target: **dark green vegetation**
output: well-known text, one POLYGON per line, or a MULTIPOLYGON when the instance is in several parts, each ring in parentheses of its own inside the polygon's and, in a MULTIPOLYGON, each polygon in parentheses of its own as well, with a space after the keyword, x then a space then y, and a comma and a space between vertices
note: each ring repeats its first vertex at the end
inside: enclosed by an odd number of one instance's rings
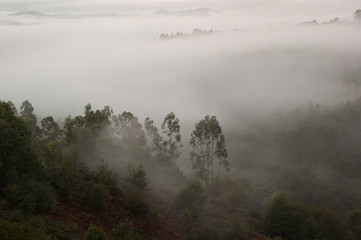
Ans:
POLYGON ((100 110, 93 110, 90 104, 85 106, 84 115, 66 118, 60 125, 51 115, 38 121, 32 105, 27 100, 21 105, 19 114, 12 102, 0 102, 0 236, 5 239, 219 239, 293 239, 297 240, 316 239, 361 239, 361 188, 361 99, 331 109, 323 109, 311 105, 308 110, 300 110, 275 117, 276 121, 259 123, 255 128, 260 131, 237 135, 233 132, 227 142, 219 122, 215 116, 208 116, 196 123, 190 138, 191 151, 189 160, 195 172, 191 177, 185 177, 175 164, 175 160, 180 157, 181 141, 180 120, 172 113, 167 114, 162 124, 160 133, 151 119, 147 118, 143 126, 131 112, 115 115, 109 105, 100 110), (226 146, 236 146, 230 153, 226 146))

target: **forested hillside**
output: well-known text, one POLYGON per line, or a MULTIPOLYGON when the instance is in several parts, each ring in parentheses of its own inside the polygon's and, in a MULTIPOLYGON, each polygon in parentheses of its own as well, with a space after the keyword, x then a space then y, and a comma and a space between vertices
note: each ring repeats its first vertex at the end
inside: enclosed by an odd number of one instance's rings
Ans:
POLYGON ((1 101, 0 107, 0 233, 3 239, 306 239, 361 239, 361 177, 360 151, 361 135, 361 99, 332 108, 326 108, 310 105, 308 109, 300 109, 281 114, 255 125, 253 131, 241 132, 228 128, 224 133, 216 116, 206 116, 196 123, 190 136, 182 136, 181 118, 172 113, 167 114, 159 129, 149 117, 142 123, 130 112, 114 113, 110 105, 95 111, 90 104, 85 106, 83 115, 70 116, 58 122, 50 115, 39 120, 30 101, 24 101, 18 110, 11 102, 1 101), (192 151, 185 154, 193 169, 193 173, 185 175, 175 163, 186 143, 192 151))

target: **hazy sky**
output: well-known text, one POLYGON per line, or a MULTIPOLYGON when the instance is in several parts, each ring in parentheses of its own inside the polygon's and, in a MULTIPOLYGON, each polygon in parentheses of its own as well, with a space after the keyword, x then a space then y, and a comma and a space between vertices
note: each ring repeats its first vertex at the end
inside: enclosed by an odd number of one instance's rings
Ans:
POLYGON ((84 105, 90 102, 96 107, 111 105, 117 113, 126 110, 133 112, 142 119, 148 116, 160 120, 167 112, 174 111, 182 118, 194 123, 207 114, 218 114, 224 120, 236 115, 241 115, 245 112, 255 114, 289 108, 312 102, 332 104, 358 96, 359 88, 345 84, 344 78, 345 69, 357 68, 361 61, 361 34, 359 26, 348 25, 334 26, 298 27, 297 23, 310 20, 327 21, 337 16, 350 21, 355 10, 361 7, 361 1, 291 0, 269 0, 235 1, 231 0, 197 1, 160 0, 156 1, 72 0, 51 1, 45 0, 12 1, 0 0, 0 99, 13 101, 18 107, 24 99, 29 99, 41 116, 50 115, 62 116, 80 114, 84 105), (191 33, 192 28, 217 29, 223 32, 214 36, 165 42, 159 41, 159 34, 181 31, 191 33), (209 7, 219 11, 206 17, 192 16, 157 16, 152 13, 163 7, 174 12, 198 7, 209 7), (73 17, 45 17, 13 16, 9 13, 31 10, 49 14, 68 13, 73 17), (118 17, 108 16, 96 17, 82 14, 101 13, 119 13, 118 17), (229 32, 235 28, 244 30, 240 32, 229 32))
POLYGON ((265 14, 271 14, 287 16, 294 15, 318 16, 327 15, 334 15, 345 16, 361 6, 360 0, 25 0, 0 0, 0 10, 6 11, 27 10, 40 10, 54 12, 87 11, 131 11, 148 10, 152 11, 160 8, 177 9, 182 9, 202 7, 208 7, 223 10, 236 10, 244 13, 265 14))

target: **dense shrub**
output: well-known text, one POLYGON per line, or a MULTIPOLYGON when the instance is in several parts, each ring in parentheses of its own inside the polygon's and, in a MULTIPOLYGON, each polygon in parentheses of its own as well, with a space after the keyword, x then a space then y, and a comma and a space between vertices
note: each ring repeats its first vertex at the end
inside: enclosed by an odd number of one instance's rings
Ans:
POLYGON ((12 223, 4 220, 0 220, 0 238, 3 240, 50 240, 51 238, 42 231, 27 224, 19 223, 12 223))
POLYGON ((203 210, 206 200, 207 197, 201 184, 202 183, 196 182, 191 182, 191 183, 186 186, 186 187, 182 189, 176 197, 176 201, 175 201, 177 209, 181 210, 188 209, 192 214, 192 218, 196 219, 202 214, 203 210))
POLYGON ((108 187, 114 189, 117 183, 117 174, 112 171, 106 161, 102 160, 101 161, 99 165, 98 165, 93 174, 96 182, 108 186, 108 187))
POLYGON ((85 175, 80 169, 77 165, 76 162, 70 159, 64 159, 52 168, 48 170, 49 174, 49 178, 52 186, 60 193, 69 200, 77 202, 81 201, 83 199, 83 195, 85 188, 85 175))
POLYGON ((351 231, 353 235, 356 240, 361 240, 361 211, 359 210, 357 210, 352 212, 348 220, 348 226, 351 231))
POLYGON ((30 192, 34 195, 36 204, 36 208, 37 212, 48 212, 53 210, 57 203, 57 198, 55 192, 50 186, 39 182, 33 181, 28 184, 25 184, 25 188, 26 186, 30 192))
POLYGON ((137 191, 132 191, 126 195, 125 198, 125 207, 131 211, 135 213, 145 213, 147 210, 147 206, 145 201, 141 193, 137 191))
POLYGON ((26 181, 20 186, 16 184, 9 184, 4 188, 4 192, 7 200, 11 203, 16 205, 22 209, 26 213, 45 212, 52 211, 55 206, 57 202, 55 193, 53 189, 49 186, 44 183, 38 182, 32 179, 26 181))
POLYGON ((87 204, 94 210, 96 210, 101 209, 106 207, 109 199, 109 192, 106 186, 102 184, 96 184, 91 182, 87 182, 85 186, 84 192, 83 195, 83 201, 87 204))
POLYGON ((134 186, 140 189, 144 189, 148 184, 146 180, 146 172, 142 165, 140 165, 137 167, 132 169, 131 177, 131 181, 134 186))
MULTIPOLYGON (((309 228, 313 230, 313 235, 306 236, 302 239, 320 239, 327 240, 340 239, 347 240, 352 238, 347 228, 338 215, 333 211, 329 209, 325 208, 313 208, 312 213, 310 217, 312 221, 311 225, 309 219, 307 223, 313 227, 309 228)), ((302 235, 302 228, 300 232, 302 235)))
POLYGON ((200 240, 221 240, 222 238, 222 237, 221 233, 219 229, 213 226, 207 226, 203 228, 200 233, 200 240))
POLYGON ((96 226, 92 226, 90 227, 89 227, 85 234, 85 240, 106 240, 108 239, 102 229, 98 229, 96 226))
POLYGON ((265 229, 268 234, 272 236, 280 236, 286 239, 291 239, 297 233, 299 225, 299 220, 298 215, 293 205, 289 201, 286 195, 282 192, 278 192, 272 196, 269 202, 266 207, 264 219, 264 223, 265 229))
POLYGON ((244 224, 241 220, 237 219, 233 219, 230 225, 229 230, 228 228, 224 235, 223 240, 247 240, 248 238, 247 232, 246 228, 244 224))
POLYGON ((15 113, 10 104, 0 101, 0 174, 0 187, 4 187, 6 184, 13 183, 8 180, 10 180, 7 176, 10 171, 14 177, 12 180, 19 180, 15 178, 21 178, 25 176, 31 177, 39 177, 42 169, 39 161, 38 161, 36 153, 32 144, 32 135, 31 130, 26 122, 22 119, 16 116, 15 113))
POLYGON ((118 225, 114 227, 112 231, 112 235, 117 239, 122 240, 141 240, 143 239, 143 235, 141 231, 137 228, 135 227, 133 222, 132 222, 127 219, 125 222, 120 222, 118 225))

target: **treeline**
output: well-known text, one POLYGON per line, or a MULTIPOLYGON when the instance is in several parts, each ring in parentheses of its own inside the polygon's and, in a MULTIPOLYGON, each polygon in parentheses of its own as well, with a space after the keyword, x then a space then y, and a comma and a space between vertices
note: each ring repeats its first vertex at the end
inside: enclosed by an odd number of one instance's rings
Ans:
MULTIPOLYGON (((167 114, 162 123, 159 132, 152 119, 146 118, 143 127, 132 113, 126 112, 116 115, 108 105, 99 110, 92 110, 90 103, 84 107, 84 115, 72 117, 68 116, 60 126, 51 115, 38 121, 31 103, 25 100, 18 111, 11 102, 0 102, 0 153, 0 178, 1 218, 9 222, 2 222, 8 229, 13 219, 13 211, 20 210, 19 215, 33 216, 39 214, 53 214, 60 202, 70 203, 86 207, 90 213, 113 207, 114 199, 121 199, 129 217, 142 214, 145 220, 147 215, 154 215, 154 222, 159 213, 152 211, 150 207, 152 201, 157 201, 148 187, 165 188, 172 194, 187 184, 187 180, 173 161, 179 157, 181 145, 180 123, 178 118, 172 113, 167 114)), ((192 162, 199 180, 206 183, 220 177, 221 171, 229 171, 225 138, 216 117, 207 116, 196 125, 192 138, 192 162), (217 166, 217 173, 212 170, 217 166)), ((63 225, 54 229, 46 223, 43 228, 49 235, 67 239, 79 238, 65 230, 63 225)), ((120 222, 125 229, 135 224, 132 220, 120 222)), ((191 218, 196 212, 189 211, 191 218)), ((112 234, 118 230, 109 230, 112 234)), ((108 229, 115 226, 104 226, 108 229)), ((170 197, 172 204, 174 197, 170 197)))
POLYGON ((199 28, 194 28, 191 34, 183 33, 183 32, 169 33, 171 34, 164 33, 160 34, 160 40, 167 40, 178 39, 194 37, 205 36, 213 35, 217 33, 221 33, 219 31, 211 29, 207 31, 208 30, 203 30, 199 28))
MULTIPOLYGON (((228 142, 239 142, 239 149, 233 148, 232 156, 237 156, 243 161, 233 162, 233 168, 240 169, 253 186, 253 205, 259 209, 264 198, 279 190, 286 192, 291 201, 299 205, 323 206, 328 211, 339 214, 345 225, 350 217, 359 214, 361 198, 361 154, 360 150, 361 140, 361 97, 353 101, 345 103, 335 107, 329 108, 311 104, 305 108, 301 108, 285 113, 280 113, 269 120, 257 123, 249 133, 241 135, 235 135, 228 138, 228 142)), ((297 209, 299 215, 305 214, 302 209, 297 209)), ((289 235, 286 239, 290 239, 289 235)))
POLYGON ((311 104, 307 111, 300 110, 278 116, 272 123, 257 126, 257 132, 239 138, 232 136, 226 141, 220 124, 215 116, 208 116, 196 123, 189 140, 191 151, 189 159, 194 170, 194 177, 185 177, 173 162, 180 156, 182 141, 180 120, 172 113, 167 114, 158 129, 150 118, 146 118, 143 124, 131 113, 114 114, 109 106, 94 111, 89 103, 85 106, 83 115, 69 116, 59 125, 51 115, 38 121, 31 103, 24 101, 19 112, 11 102, 0 102, 0 234, 8 239, 199 239, 289 239, 293 240, 320 239, 361 239, 361 217, 358 192, 360 180, 360 157, 361 99, 333 109, 325 109, 311 104), (228 154, 241 161, 232 160, 232 168, 236 171, 242 170, 249 181, 239 176, 232 178, 227 175, 231 170, 228 154), (233 144, 238 146, 229 153, 226 146, 233 144))
MULTIPOLYGON (((327 22, 323 22, 319 23, 315 20, 304 22, 300 24, 305 25, 317 25, 322 24, 320 25, 337 24, 346 24, 350 22, 349 20, 340 20, 340 18, 336 17, 327 22)), ((357 23, 361 22, 361 9, 359 9, 354 12, 354 22, 357 23)))

